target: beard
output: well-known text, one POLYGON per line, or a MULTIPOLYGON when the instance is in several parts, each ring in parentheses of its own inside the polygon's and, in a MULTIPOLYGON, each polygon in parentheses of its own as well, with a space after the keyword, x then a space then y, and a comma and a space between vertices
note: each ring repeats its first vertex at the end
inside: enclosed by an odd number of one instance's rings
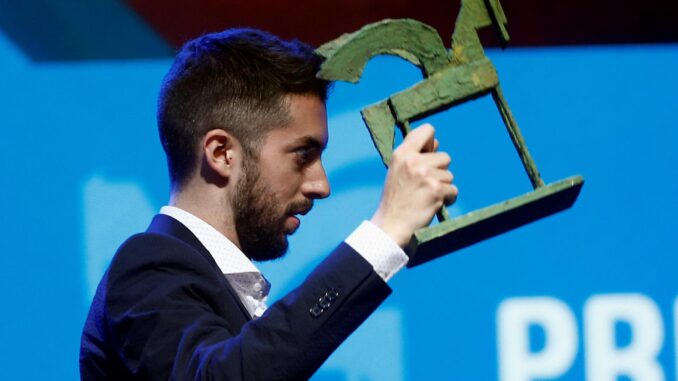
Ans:
POLYGON ((308 211, 312 208, 313 201, 309 199, 292 203, 286 207, 280 203, 276 194, 270 190, 260 179, 260 174, 258 168, 250 163, 254 160, 244 160, 242 177, 235 187, 235 194, 231 203, 237 236, 243 253, 252 260, 261 261, 272 260, 282 257, 286 252, 289 246, 287 235, 294 233, 285 227, 285 220, 296 213, 308 211))

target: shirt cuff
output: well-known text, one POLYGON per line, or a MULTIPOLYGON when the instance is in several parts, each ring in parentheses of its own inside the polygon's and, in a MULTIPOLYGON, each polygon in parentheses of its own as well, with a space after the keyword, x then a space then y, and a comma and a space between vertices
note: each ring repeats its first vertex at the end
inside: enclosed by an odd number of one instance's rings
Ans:
POLYGON ((376 273, 386 282, 394 275, 405 266, 409 258, 401 248, 384 232, 379 227, 368 221, 363 221, 361 225, 349 235, 345 242, 350 246, 372 265, 376 273))

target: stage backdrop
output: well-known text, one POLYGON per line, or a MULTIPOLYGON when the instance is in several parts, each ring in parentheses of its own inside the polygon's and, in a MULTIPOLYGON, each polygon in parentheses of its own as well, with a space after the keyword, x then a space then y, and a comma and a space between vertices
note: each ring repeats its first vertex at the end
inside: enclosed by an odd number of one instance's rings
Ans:
MULTIPOLYGON (((678 64, 678 45, 490 50, 508 100, 546 182, 581 173, 587 181, 573 209, 400 274, 389 283, 395 291, 383 306, 334 354, 314 377, 315 381, 496 380, 676 380, 678 308, 676 274, 678 237, 675 220, 678 214, 676 69, 678 64)), ((72 380, 78 377, 78 349, 81 329, 95 287, 117 246, 129 235, 142 230, 167 199, 167 174, 155 126, 156 93, 170 60, 146 60, 35 64, 0 34, 0 149, 2 213, 0 283, 4 292, 0 322, 0 371, 7 380, 72 380)), ((419 71, 404 61, 384 56, 369 63, 360 85, 337 84, 329 102, 330 143, 324 157, 333 193, 304 218, 285 260, 260 265, 273 284, 272 299, 277 299, 295 286, 336 245, 375 210, 385 172, 357 110, 421 79, 419 71)), ((492 100, 484 98, 428 119, 437 126, 442 149, 451 153, 460 196, 451 213, 457 215, 531 190, 492 100)))

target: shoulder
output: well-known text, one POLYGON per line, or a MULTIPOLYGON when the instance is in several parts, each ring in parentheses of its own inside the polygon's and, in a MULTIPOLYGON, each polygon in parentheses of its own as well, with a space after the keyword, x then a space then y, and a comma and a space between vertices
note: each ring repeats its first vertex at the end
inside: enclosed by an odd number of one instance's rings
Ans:
POLYGON ((220 293, 221 275, 217 268, 194 247, 179 239, 168 235, 153 233, 141 233, 131 237, 120 246, 111 263, 103 284, 105 291, 107 306, 116 305, 127 306, 155 298, 166 298, 183 294, 194 294, 198 289, 200 294, 213 294, 220 293))
POLYGON ((109 278, 116 278, 122 272, 128 272, 133 269, 139 271, 158 271, 176 269, 182 269, 188 272, 204 272, 213 273, 213 266, 198 250, 180 239, 168 235, 155 233, 139 233, 126 240, 117 251, 112 260, 109 269, 109 278))

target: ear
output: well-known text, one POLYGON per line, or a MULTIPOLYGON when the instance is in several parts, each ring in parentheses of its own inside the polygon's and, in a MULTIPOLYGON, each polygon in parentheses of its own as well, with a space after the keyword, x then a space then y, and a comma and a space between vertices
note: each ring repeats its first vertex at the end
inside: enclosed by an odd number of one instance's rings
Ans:
POLYGON ((202 148, 205 160, 208 166, 217 174, 223 178, 228 178, 232 176, 238 156, 241 150, 238 140, 226 131, 219 129, 213 129, 206 133, 202 142, 202 148))

